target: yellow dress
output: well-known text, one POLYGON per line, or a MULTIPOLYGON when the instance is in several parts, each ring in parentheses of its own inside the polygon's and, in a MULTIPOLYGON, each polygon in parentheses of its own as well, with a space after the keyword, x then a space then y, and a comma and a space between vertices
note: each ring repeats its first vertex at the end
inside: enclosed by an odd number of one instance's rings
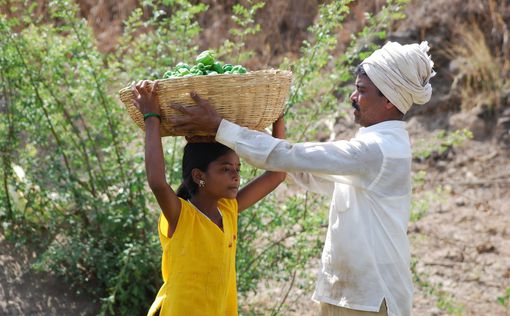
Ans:
POLYGON ((168 222, 162 213, 159 220, 159 236, 163 251, 162 260, 162 274, 164 282, 157 296, 148 313, 149 316, 153 315, 160 309, 160 316, 231 315, 237 315, 237 296, 235 263, 238 209, 237 200, 233 199, 222 199, 218 201, 218 207, 222 215, 223 225, 223 231, 189 202, 181 199, 181 211, 175 231, 171 238, 167 238, 168 222))

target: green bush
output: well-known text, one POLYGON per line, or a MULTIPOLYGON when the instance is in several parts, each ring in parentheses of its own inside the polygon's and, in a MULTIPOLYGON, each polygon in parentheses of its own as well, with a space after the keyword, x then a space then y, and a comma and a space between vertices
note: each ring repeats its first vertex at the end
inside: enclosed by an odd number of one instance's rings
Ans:
POLYGON ((105 57, 96 49, 93 35, 85 20, 77 18, 77 5, 67 1, 51 1, 48 7, 54 24, 36 24, 26 16, 19 19, 0 17, 1 39, 1 88, 5 111, 0 116, 2 131, 8 131, 6 140, 2 142, 3 188, 0 192, 3 201, 1 213, 4 233, 9 239, 37 244, 42 249, 37 268, 51 271, 61 276, 75 288, 104 300, 103 309, 110 312, 115 310, 123 314, 137 314, 145 310, 160 282, 158 269, 160 252, 154 233, 155 212, 149 212, 142 159, 128 149, 128 145, 138 141, 139 135, 125 119, 125 112, 112 92, 110 83, 117 81, 114 69, 104 67, 105 57), (20 21, 26 24, 17 32, 20 21))

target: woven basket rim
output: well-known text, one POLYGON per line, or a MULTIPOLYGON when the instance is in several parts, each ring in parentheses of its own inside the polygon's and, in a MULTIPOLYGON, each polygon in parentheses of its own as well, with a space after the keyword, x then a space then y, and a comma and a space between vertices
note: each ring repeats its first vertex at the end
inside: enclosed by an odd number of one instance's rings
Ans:
MULTIPOLYGON (((292 79, 292 71, 287 70, 273 69, 266 69, 262 70, 251 71, 246 73, 240 74, 220 74, 204 75, 181 77, 170 78, 150 80, 148 81, 154 82, 158 80, 159 84, 166 82, 173 82, 177 83, 180 81, 185 82, 191 80, 195 81, 210 80, 214 78, 223 78, 228 77, 233 79, 240 77, 249 77, 253 76, 262 77, 266 75, 270 75, 279 74, 283 76, 288 76, 292 79)), ((129 85, 119 90, 119 96, 127 90, 131 90, 134 85, 129 85)))
MULTIPOLYGON (((257 130, 262 130, 277 119, 283 112, 290 88, 292 77, 292 72, 287 70, 268 69, 239 74, 221 74, 160 79, 158 81, 157 97, 159 102, 162 119, 160 131, 162 136, 202 136, 209 135, 198 131, 188 133, 174 131, 166 117, 183 115, 165 105, 176 103, 191 107, 196 105, 189 95, 190 92, 195 91, 200 95, 211 101, 211 105, 215 108, 222 117, 246 127, 257 130)), ((119 94, 121 100, 133 121, 143 130, 145 129, 142 113, 133 105, 133 85, 120 89, 119 94)))

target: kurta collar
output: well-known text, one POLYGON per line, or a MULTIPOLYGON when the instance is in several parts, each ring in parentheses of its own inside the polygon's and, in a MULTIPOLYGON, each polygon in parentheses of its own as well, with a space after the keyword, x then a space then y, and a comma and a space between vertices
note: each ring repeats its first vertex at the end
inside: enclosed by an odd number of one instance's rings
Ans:
POLYGON ((375 124, 368 127, 362 127, 358 130, 357 135, 360 135, 368 133, 374 132, 391 129, 405 129, 406 125, 406 121, 394 120, 389 120, 391 121, 386 121, 375 124))

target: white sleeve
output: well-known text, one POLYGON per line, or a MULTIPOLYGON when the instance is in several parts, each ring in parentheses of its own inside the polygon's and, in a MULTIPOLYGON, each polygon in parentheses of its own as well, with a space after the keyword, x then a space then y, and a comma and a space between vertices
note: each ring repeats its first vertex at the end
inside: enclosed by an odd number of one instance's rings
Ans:
POLYGON ((278 171, 295 172, 303 172, 326 175, 335 175, 361 177, 371 177, 379 171, 383 161, 382 153, 377 144, 365 142, 358 139, 347 141, 298 143, 292 144, 287 141, 274 138, 268 134, 251 130, 227 121, 223 119, 217 132, 216 140, 232 149, 250 164, 262 169, 278 171))
POLYGON ((333 195, 335 184, 334 182, 319 175, 314 175, 310 173, 296 172, 288 173, 288 175, 291 179, 293 181, 301 187, 305 189, 322 195, 331 196, 333 195))

